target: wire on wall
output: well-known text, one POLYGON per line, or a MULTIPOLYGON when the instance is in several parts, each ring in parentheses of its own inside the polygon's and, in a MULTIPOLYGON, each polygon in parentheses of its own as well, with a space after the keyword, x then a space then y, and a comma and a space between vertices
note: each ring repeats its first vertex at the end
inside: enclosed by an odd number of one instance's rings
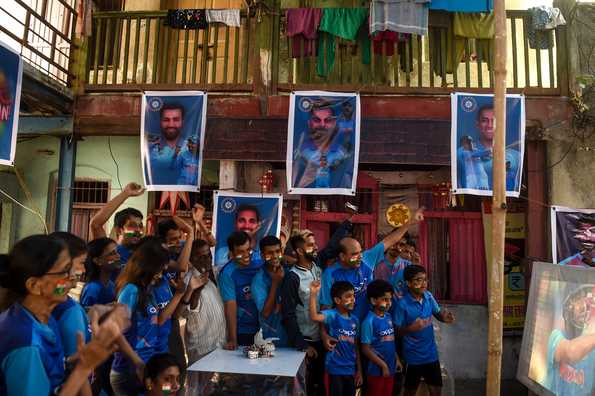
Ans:
POLYGON ((117 180, 121 191, 123 189, 122 186, 120 179, 119 165, 113 153, 111 145, 111 140, 109 135, 107 138, 110 155, 116 167, 116 174, 117 180))

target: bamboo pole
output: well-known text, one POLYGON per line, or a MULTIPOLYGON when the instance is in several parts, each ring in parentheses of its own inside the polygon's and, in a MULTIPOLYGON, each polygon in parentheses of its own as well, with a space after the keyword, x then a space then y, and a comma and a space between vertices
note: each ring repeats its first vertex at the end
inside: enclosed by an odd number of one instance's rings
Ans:
POLYGON ((488 344, 488 358, 486 396, 500 396, 501 374, 502 340, 504 264, 504 248, 506 209, 505 159, 506 111, 506 77, 507 53, 506 22, 505 0, 494 0, 495 25, 494 103, 495 123, 493 153, 493 190, 492 213, 492 259, 488 266, 489 297, 488 301, 489 317, 488 344))

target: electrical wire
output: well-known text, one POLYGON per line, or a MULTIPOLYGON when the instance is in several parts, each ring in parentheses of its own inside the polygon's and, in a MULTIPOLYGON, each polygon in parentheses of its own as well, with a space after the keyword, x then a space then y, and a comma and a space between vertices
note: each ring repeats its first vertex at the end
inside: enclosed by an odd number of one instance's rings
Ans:
POLYGON ((26 206, 13 197, 8 193, 1 188, 0 187, 0 192, 16 204, 23 208, 24 209, 36 215, 40 220, 43 225, 46 234, 50 234, 46 223, 45 220, 41 214, 37 211, 26 206))
POLYGON ((116 175, 119 186, 121 190, 123 189, 122 186, 122 182, 121 184, 120 177, 119 166, 116 160, 111 147, 111 140, 109 135, 107 138, 108 142, 108 146, 110 154, 111 157, 116 167, 116 175))

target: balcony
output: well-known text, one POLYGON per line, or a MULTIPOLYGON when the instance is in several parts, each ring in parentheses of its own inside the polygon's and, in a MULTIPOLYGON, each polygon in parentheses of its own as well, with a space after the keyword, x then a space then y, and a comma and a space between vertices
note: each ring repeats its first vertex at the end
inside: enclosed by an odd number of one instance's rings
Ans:
MULTIPOLYGON (((341 41, 335 48, 335 64, 328 76, 320 77, 316 72, 316 58, 290 58, 291 41, 285 36, 285 19, 281 11, 265 17, 243 12, 241 28, 213 25, 206 30, 177 30, 164 25, 167 11, 95 12, 93 19, 93 34, 90 40, 86 76, 86 92, 129 91, 167 89, 201 89, 218 92, 234 92, 275 94, 301 89, 347 90, 370 94, 445 94, 458 90, 488 92, 493 88, 493 50, 489 48, 481 54, 474 39, 464 39, 461 62, 448 62, 461 54, 455 54, 455 44, 448 28, 431 26, 428 36, 413 35, 407 42, 394 44, 394 49, 384 45, 379 53, 372 51, 369 64, 362 63, 362 50, 352 43, 341 41)), ((508 69, 507 84, 510 92, 520 92, 529 95, 563 95, 567 88, 565 42, 565 31, 561 27, 552 34, 553 45, 549 49, 539 50, 530 47, 527 28, 528 13, 524 11, 507 11, 508 40, 508 69)))

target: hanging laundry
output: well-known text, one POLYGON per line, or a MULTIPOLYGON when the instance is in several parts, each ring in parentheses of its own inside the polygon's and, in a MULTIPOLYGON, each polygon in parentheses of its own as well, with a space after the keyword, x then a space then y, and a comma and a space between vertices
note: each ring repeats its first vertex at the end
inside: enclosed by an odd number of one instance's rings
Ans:
POLYGON ((495 21, 493 13, 455 13, 453 20, 453 30, 455 37, 455 59, 453 59, 453 70, 456 70, 456 65, 463 59, 466 52, 465 43, 465 39, 475 39, 475 50, 478 60, 485 62, 489 62, 489 54, 493 52, 493 40, 495 33, 495 21))
POLYGON ((179 29, 205 29, 209 27, 206 18, 206 14, 204 9, 176 9, 172 10, 168 10, 167 18, 164 25, 179 29))
POLYGON ((371 33, 388 30, 396 32, 423 35, 427 35, 428 31, 428 13, 430 0, 373 0, 370 5, 370 9, 369 28, 371 33))
POLYGON ((326 33, 319 36, 319 40, 317 62, 317 73, 321 76, 327 76, 333 68, 335 57, 335 36, 352 41, 358 39, 362 45, 363 63, 370 62, 366 58, 370 52, 370 41, 368 36, 365 32, 365 26, 361 29, 368 17, 368 8, 328 8, 323 10, 319 31, 326 33))
POLYGON ((452 48, 454 40, 452 25, 452 13, 436 10, 430 10, 429 17, 429 46, 430 56, 432 60, 432 71, 439 76, 443 76, 447 73, 452 73, 452 48))
POLYGON ((493 0, 432 0, 430 6, 430 10, 442 10, 451 12, 474 13, 490 13, 493 9, 493 0))
POLYGON ((561 12, 558 8, 543 6, 529 8, 530 21, 525 21, 525 26, 527 30, 527 34, 530 48, 535 49, 548 49, 554 46, 553 30, 558 26, 565 25, 566 22, 561 12))
POLYGON ((286 20, 287 22, 286 35, 291 38, 292 52, 292 58, 316 56, 316 46, 317 32, 322 16, 322 9, 314 8, 296 8, 296 9, 286 9, 286 20))
POLYGON ((241 27, 240 18, 240 9, 207 9, 206 12, 206 18, 208 23, 222 23, 228 26, 233 27, 241 27))

